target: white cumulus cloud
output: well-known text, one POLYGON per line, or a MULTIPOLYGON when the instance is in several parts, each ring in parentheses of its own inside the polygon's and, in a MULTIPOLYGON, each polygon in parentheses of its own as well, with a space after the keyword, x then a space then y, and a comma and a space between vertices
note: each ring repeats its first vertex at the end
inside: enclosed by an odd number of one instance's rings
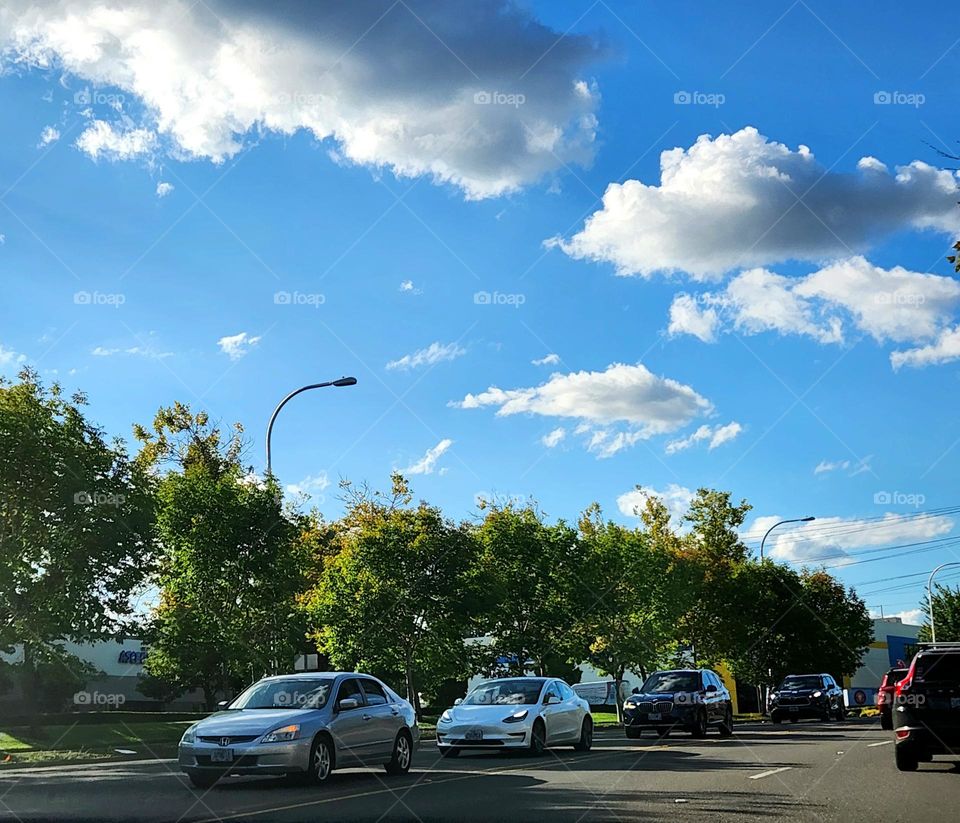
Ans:
POLYGON ((465 354, 467 349, 461 347, 456 343, 442 344, 436 341, 427 347, 406 355, 396 360, 391 361, 386 364, 387 370, 407 370, 424 366, 432 366, 441 362, 451 361, 465 354))
POLYGON ((95 120, 81 133, 75 143, 78 148, 95 160, 102 158, 110 160, 128 160, 149 155, 155 150, 156 138, 155 133, 143 128, 131 128, 124 130, 119 130, 109 123, 102 120, 95 120))
POLYGON ((645 509, 647 498, 654 497, 659 498, 667 507, 675 523, 679 524, 686 513, 695 494, 690 489, 675 483, 670 483, 664 490, 660 491, 652 488, 640 487, 620 495, 617 499, 617 504, 621 513, 627 516, 638 516, 645 509))
POLYGON ((660 185, 631 180, 607 186, 602 208, 588 218, 582 230, 568 240, 555 237, 552 241, 573 257, 613 263, 618 274, 649 276, 657 272, 685 272, 700 280, 739 268, 765 266, 789 260, 818 262, 870 247, 875 240, 905 229, 932 229, 954 235, 960 228, 960 212, 956 207, 958 189, 955 174, 918 161, 890 170, 874 158, 862 158, 853 174, 831 170, 822 165, 805 145, 793 150, 760 134, 751 126, 731 134, 701 135, 693 146, 662 152, 660 185))
POLYGON ((251 336, 246 332, 242 332, 235 335, 226 336, 219 339, 218 344, 221 351, 226 354, 233 360, 237 360, 248 354, 250 350, 260 342, 262 338, 259 336, 251 336))
POLYGON ((174 186, 168 182, 160 181, 156 187, 156 195, 160 198, 164 198, 174 191, 174 186))
POLYGON ((44 147, 53 143, 59 140, 61 135, 60 131, 56 128, 52 126, 47 126, 42 130, 37 147, 44 147))
POLYGON ((353 0, 349 3, 321 3, 299 0, 276 4, 211 0, 206 2, 130 0, 107 5, 101 0, 61 0, 47 3, 8 0, 0 17, 0 52, 9 62, 60 72, 96 87, 111 87, 141 102, 144 113, 135 130, 121 139, 109 124, 91 126, 79 145, 93 155, 131 156, 153 146, 152 134, 174 155, 223 162, 265 133, 289 135, 301 130, 334 144, 338 158, 409 177, 423 175, 460 187, 470 198, 482 198, 510 192, 570 163, 588 163, 592 159, 599 94, 587 81, 586 66, 601 54, 591 37, 550 29, 520 5, 502 0, 454 4, 441 0, 353 0))
POLYGON ((668 378, 656 376, 640 363, 633 365, 614 363, 603 371, 556 373, 539 386, 506 390, 493 386, 477 394, 467 394, 463 400, 450 404, 466 410, 489 406, 495 407, 497 416, 524 414, 573 419, 579 421, 574 433, 586 436, 587 448, 603 457, 608 457, 642 439, 675 431, 695 418, 712 410, 712 404, 689 386, 668 378))
POLYGON ((445 438, 440 441, 437 445, 427 450, 423 457, 409 466, 399 471, 404 475, 411 475, 432 474, 438 461, 443 455, 453 445, 453 439, 445 438))

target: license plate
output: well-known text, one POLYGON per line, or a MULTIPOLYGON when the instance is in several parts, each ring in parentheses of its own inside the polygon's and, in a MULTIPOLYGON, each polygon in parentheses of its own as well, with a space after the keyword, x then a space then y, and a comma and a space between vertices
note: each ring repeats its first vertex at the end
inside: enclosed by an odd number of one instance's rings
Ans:
POLYGON ((659 712, 650 712, 648 716, 649 720, 660 720, 661 718, 661 713, 659 712))
POLYGON ((799 707, 795 706, 792 706, 788 708, 790 712, 799 712, 799 707))
POLYGON ((232 749, 216 749, 211 752, 211 762, 218 763, 232 763, 234 759, 232 749))
POLYGON ((471 728, 466 731, 465 739, 469 741, 478 741, 483 739, 483 730, 480 728, 471 728))

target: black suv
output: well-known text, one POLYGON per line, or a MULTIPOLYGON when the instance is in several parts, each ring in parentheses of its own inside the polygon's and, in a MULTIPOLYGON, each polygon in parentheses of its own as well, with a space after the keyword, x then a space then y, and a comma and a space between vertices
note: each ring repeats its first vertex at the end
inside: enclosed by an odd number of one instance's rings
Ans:
POLYGON ((785 718, 795 722, 802 718, 817 718, 823 720, 843 720, 845 716, 845 704, 842 690, 830 674, 816 674, 788 675, 777 689, 771 693, 768 709, 772 722, 779 725, 785 718))
POLYGON ((683 729, 690 732, 696 737, 704 737, 709 726, 717 726, 722 737, 733 734, 733 712, 730 694, 720 677, 710 669, 684 669, 654 672, 624 703, 624 724, 627 738, 639 738, 645 729, 655 730, 659 737, 666 737, 672 729, 683 729))
POLYGON ((900 771, 915 771, 919 762, 929 762, 936 754, 960 755, 960 643, 944 644, 921 644, 905 678, 897 684, 894 700, 893 717, 896 765, 900 771))

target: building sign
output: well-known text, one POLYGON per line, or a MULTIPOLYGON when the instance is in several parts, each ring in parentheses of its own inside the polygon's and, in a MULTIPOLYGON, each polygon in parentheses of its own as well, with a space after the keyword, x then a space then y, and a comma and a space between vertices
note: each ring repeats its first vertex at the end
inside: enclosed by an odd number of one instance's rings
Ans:
POLYGON ((122 650, 119 654, 118 659, 118 663, 122 664, 143 665, 147 657, 148 652, 144 650, 122 650))

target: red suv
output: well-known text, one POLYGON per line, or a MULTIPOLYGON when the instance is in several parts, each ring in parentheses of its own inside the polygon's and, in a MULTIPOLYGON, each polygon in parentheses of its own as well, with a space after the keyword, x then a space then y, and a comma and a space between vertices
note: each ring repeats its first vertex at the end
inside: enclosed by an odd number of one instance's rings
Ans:
POLYGON ((888 730, 893 729, 892 710, 894 702, 896 685, 908 674, 908 668, 891 668, 883 677, 877 693, 877 707, 880 711, 881 729, 888 730))

